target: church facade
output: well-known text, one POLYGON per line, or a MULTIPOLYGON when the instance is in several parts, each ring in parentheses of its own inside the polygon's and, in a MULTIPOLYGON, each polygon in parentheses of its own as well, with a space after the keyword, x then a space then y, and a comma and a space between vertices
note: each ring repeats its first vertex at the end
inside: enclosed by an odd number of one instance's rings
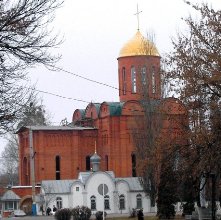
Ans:
POLYGON ((57 181, 76 179, 84 172, 89 172, 91 169, 90 157, 93 155, 95 147, 101 159, 100 164, 100 170, 103 172, 113 171, 116 178, 134 178, 138 176, 136 150, 133 138, 134 122, 138 118, 143 118, 146 104, 153 109, 164 114, 162 135, 169 136, 171 140, 175 137, 180 136, 180 127, 175 125, 177 121, 170 118, 182 118, 186 113, 186 109, 180 101, 174 98, 162 98, 162 91, 160 68, 160 56, 157 49, 153 43, 144 37, 138 30, 133 38, 126 43, 120 51, 118 59, 119 97, 119 101, 114 102, 90 103, 83 109, 77 109, 73 111, 72 123, 64 126, 37 126, 23 127, 18 131, 19 143, 19 182, 21 186, 32 185, 32 176, 34 171, 35 184, 41 184, 42 181, 57 181))

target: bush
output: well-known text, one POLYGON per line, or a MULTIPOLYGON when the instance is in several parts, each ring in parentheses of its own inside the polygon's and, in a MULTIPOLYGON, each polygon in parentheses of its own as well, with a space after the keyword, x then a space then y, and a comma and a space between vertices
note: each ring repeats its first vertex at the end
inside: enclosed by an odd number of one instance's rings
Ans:
POLYGON ((88 220, 90 218, 91 214, 91 209, 85 206, 78 206, 72 209, 72 213, 74 220, 88 220))
POLYGON ((65 208, 63 209, 57 210, 55 214, 55 219, 58 220, 70 220, 71 218, 71 216, 72 214, 70 209, 65 208))
MULTIPOLYGON (((95 215, 96 219, 97 220, 102 220, 103 218, 103 211, 97 211, 95 215)), ((107 214, 108 213, 104 212, 104 216, 106 219, 107 214)))
POLYGON ((159 219, 171 219, 171 218, 173 219, 175 215, 175 208, 173 204, 162 204, 158 206, 158 211, 157 215, 159 219))
POLYGON ((183 213, 184 217, 186 215, 191 215, 194 210, 195 210, 194 203, 192 202, 188 202, 184 204, 183 205, 183 213))

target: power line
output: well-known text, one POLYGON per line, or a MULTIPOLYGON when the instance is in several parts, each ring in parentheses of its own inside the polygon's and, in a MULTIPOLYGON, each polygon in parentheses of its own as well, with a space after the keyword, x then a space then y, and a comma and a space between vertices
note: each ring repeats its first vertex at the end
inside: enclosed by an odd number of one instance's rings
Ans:
POLYGON ((47 94, 61 98, 66 99, 73 100, 86 103, 89 104, 87 103, 91 103, 91 102, 80 99, 72 98, 73 97, 68 97, 60 95, 54 93, 41 90, 33 88, 27 88, 26 86, 27 89, 40 92, 41 93, 47 94))
POLYGON ((101 85, 112 88, 116 90, 119 90, 119 88, 113 86, 105 83, 101 82, 85 77, 78 74, 76 74, 72 72, 59 67, 56 67, 50 66, 60 71, 67 73, 76 77, 78 77, 85 80, 101 85))
MULTIPOLYGON (((88 104, 92 103, 93 104, 91 101, 87 101, 82 99, 78 99, 70 97, 68 97, 57 94, 50 92, 37 89, 28 87, 26 87, 25 86, 23 87, 29 90, 37 91, 41 93, 47 94, 61 98, 71 100, 73 100, 86 103, 88 104)), ((134 112, 146 112, 145 110, 141 110, 128 108, 123 108, 134 112)), ((165 98, 161 100, 163 101, 167 101, 167 102, 172 104, 174 102, 169 99, 171 98, 165 98)), ((161 114, 164 112, 154 112, 157 113, 161 113, 161 114)), ((146 107, 144 106, 143 108, 145 109, 146 107)), ((148 99, 147 102, 149 101, 148 99)), ((156 107, 158 106, 157 104, 156 107)))
MULTIPOLYGON (((91 82, 101 85, 114 89, 120 91, 124 91, 124 89, 120 89, 114 86, 110 85, 106 83, 101 82, 96 80, 91 79, 87 77, 85 77, 79 74, 74 73, 68 70, 63 69, 63 68, 50 65, 50 67, 54 68, 53 69, 61 71, 69 74, 73 76, 78 77, 80 78, 88 81, 91 82)), ((136 93, 136 94, 141 95, 142 95, 145 93, 137 92, 136 93)), ((133 91, 131 90, 127 90, 124 92, 129 92, 133 93, 133 91)), ((137 72, 139 72, 138 70, 137 72)), ((147 87, 146 89, 148 89, 147 87)))

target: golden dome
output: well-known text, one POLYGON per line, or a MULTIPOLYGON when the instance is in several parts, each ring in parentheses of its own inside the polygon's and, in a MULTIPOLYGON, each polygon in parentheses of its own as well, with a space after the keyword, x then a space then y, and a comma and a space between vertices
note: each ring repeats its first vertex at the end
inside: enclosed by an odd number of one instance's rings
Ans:
POLYGON ((133 56, 142 55, 160 56, 158 51, 156 47, 152 42, 145 38, 144 38, 140 32, 138 30, 134 37, 125 44, 120 51, 119 57, 133 56))

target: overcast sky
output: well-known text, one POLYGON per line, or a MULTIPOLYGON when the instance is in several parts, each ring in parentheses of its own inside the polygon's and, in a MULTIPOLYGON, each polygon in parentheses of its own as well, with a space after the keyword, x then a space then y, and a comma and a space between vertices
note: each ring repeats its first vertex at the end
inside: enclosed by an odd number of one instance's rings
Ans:
MULTIPOLYGON (((154 32, 156 45, 161 55, 172 50, 171 37, 175 37, 178 31, 185 32, 184 22, 180 19, 187 16, 194 11, 181 0, 92 0, 65 0, 63 7, 56 12, 56 18, 53 24, 55 30, 61 34, 64 38, 64 42, 57 51, 63 56, 57 65, 65 70, 75 74, 116 87, 118 87, 118 67, 117 60, 120 50, 125 43, 134 36, 137 30, 137 17, 134 15, 137 10, 137 3, 141 12, 139 17, 140 29, 141 33, 145 36, 150 32, 154 32)), ((32 84, 36 84, 36 89, 72 99, 61 98, 43 93, 39 93, 47 110, 52 116, 51 121, 55 124, 59 124, 62 119, 66 118, 70 123, 74 109, 81 108, 85 108, 89 102, 119 101, 118 92, 117 90, 85 80, 63 71, 55 72, 50 71, 43 67, 38 66, 34 69, 31 69, 29 75, 32 84)), ((221 9, 221 0, 207 0, 208 3, 217 9, 221 9)), ((4 146, 4 142, 0 147, 0 152, 4 146)), ((198 0, 194 1, 199 3, 204 1, 198 0)))

